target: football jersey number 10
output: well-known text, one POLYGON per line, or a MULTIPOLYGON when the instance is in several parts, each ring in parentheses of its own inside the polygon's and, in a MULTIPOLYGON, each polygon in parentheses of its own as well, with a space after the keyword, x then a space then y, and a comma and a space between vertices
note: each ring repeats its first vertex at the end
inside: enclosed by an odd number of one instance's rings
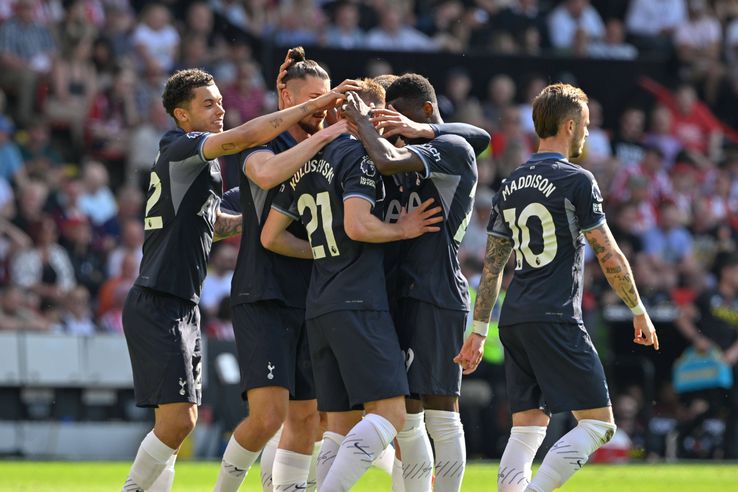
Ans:
POLYGON ((323 231, 330 255, 338 257, 340 253, 332 229, 332 221, 333 219, 329 193, 327 192, 319 192, 315 198, 309 194, 304 194, 299 197, 297 205, 299 214, 302 215, 306 208, 310 210, 310 220, 305 226, 312 249, 313 259, 320 259, 326 257, 325 247, 322 245, 315 245, 313 235, 318 228, 318 221, 322 222, 323 231), (318 206, 321 211, 319 220, 318 213, 318 206))
POLYGON ((515 208, 503 210, 503 217, 511 229, 516 255, 516 270, 522 269, 524 261, 533 268, 540 268, 550 263, 555 257, 558 249, 555 226, 552 215, 545 206, 540 203, 535 202, 527 205, 517 217, 515 208), (530 249, 531 234, 528 225, 528 220, 532 217, 536 217, 541 221, 543 249, 538 255, 530 249))

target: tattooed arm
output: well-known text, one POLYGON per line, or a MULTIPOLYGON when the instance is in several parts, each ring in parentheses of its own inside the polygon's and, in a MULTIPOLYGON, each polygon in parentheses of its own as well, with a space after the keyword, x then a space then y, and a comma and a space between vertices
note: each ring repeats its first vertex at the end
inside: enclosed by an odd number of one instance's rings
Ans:
POLYGON ((356 90, 360 88, 353 80, 346 80, 336 88, 323 95, 295 106, 255 118, 239 126, 223 132, 211 134, 204 142, 202 152, 203 156, 209 160, 225 155, 235 154, 245 149, 266 143, 299 122, 305 116, 333 107, 337 102, 343 98, 343 93, 349 90, 356 90))
MULTIPOLYGON (((490 234, 488 238, 483 270, 475 302, 473 319, 475 324, 482 324, 485 328, 490 320, 491 313, 500 291, 504 269, 511 253, 513 244, 511 240, 507 238, 490 234)), ((468 335, 459 354, 454 358, 454 362, 462 366, 464 374, 469 374, 475 371, 482 358, 486 337, 474 331, 468 335)))
POLYGON ((242 232, 242 215, 233 215, 225 213, 219 210, 216 216, 216 220, 214 226, 214 233, 213 242, 218 241, 236 235, 240 235, 242 232))
POLYGON ((603 224, 584 233, 597 258, 601 268, 613 290, 634 313, 633 323, 634 327, 634 343, 645 345, 653 345, 655 349, 659 350, 659 344, 655 329, 640 299, 629 262, 618 246, 607 224, 603 224))

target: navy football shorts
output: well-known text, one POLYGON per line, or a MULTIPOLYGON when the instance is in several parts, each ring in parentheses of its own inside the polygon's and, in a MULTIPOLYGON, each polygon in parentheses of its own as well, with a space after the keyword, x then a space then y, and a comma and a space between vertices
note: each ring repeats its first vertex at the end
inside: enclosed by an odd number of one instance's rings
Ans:
POLYGON ((287 307, 277 301, 267 300, 233 306, 232 316, 241 377, 242 396, 246 399, 246 392, 254 388, 276 386, 287 388, 293 400, 307 400, 316 399, 307 336, 305 329, 305 309, 287 307))
POLYGON ((500 339, 504 347, 507 390, 512 413, 539 408, 552 413, 605 407, 611 405, 603 367, 598 354, 583 324, 542 322, 538 323, 523 323, 499 327, 500 339))
POLYGON ((344 310, 332 312, 307 320, 308 333, 319 411, 338 412, 360 409, 362 404, 408 394, 408 387, 403 358, 392 321, 387 311, 344 310))
POLYGON ((169 403, 193 403, 199 405, 201 401, 202 381, 200 326, 200 315, 197 305, 174 296, 133 285, 126 299, 123 311, 123 327, 132 364, 136 405, 143 407, 154 407, 169 403))
POLYGON ((453 358, 460 352, 463 342, 468 312, 444 309, 422 301, 410 298, 403 298, 400 302, 399 316, 396 323, 400 345, 404 353, 410 391, 412 395, 458 396, 460 392, 462 373, 461 366, 453 362, 453 358))

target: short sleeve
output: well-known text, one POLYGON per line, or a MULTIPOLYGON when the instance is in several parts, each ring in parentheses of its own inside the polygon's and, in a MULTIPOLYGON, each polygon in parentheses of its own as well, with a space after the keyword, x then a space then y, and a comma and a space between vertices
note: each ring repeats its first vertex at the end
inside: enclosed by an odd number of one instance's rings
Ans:
POLYGON ((475 161, 475 157, 474 150, 465 139, 456 135, 446 134, 448 135, 442 135, 425 144, 413 145, 407 146, 408 150, 416 154, 422 159, 425 169, 424 178, 428 178, 434 173, 458 175, 473 165, 475 161))
POLYGON ((603 198, 596 180, 592 174, 587 172, 579 174, 573 190, 573 203, 580 230, 584 232, 600 226, 606 222, 606 218, 603 208, 603 198))
POLYGON ((504 219, 500 209, 500 193, 494 196, 491 213, 487 228, 488 235, 492 235, 512 239, 512 233, 504 219))
POLYGON ((240 188, 237 186, 226 191, 223 195, 221 203, 221 209, 227 211, 232 212, 237 214, 242 212, 240 201, 240 188))
POLYGON ((191 163, 193 157, 197 157, 203 165, 209 161, 203 156, 203 147, 205 140, 209 137, 210 133, 206 132, 190 132, 181 135, 172 142, 166 149, 168 160, 173 163, 187 161, 191 163))
POLYGON ((354 197, 362 198, 370 202, 374 206, 380 197, 383 189, 382 186, 381 178, 373 162, 368 155, 361 153, 355 153, 350 164, 346 166, 346 172, 342 178, 343 200, 354 197))
POLYGON ((272 201, 271 208, 291 218, 296 221, 299 221, 300 219, 296 203, 294 199, 294 191, 288 182, 284 182, 280 186, 272 201))

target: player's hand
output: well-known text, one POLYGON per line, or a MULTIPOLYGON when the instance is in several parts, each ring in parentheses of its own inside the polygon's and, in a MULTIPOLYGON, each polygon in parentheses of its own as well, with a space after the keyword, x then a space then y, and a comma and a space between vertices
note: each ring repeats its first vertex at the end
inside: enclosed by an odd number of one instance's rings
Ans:
POLYGON ((328 144, 334 140, 339 136, 343 134, 349 133, 349 123, 345 120, 340 120, 322 129, 309 138, 320 138, 325 139, 324 145, 328 144))
POLYGON ((362 118, 366 116, 371 110, 355 92, 350 92, 346 94, 346 101, 341 108, 343 117, 355 124, 362 118))
POLYGON ((397 111, 391 106, 387 109, 379 109, 373 110, 371 115, 370 120, 378 131, 384 130, 382 134, 385 138, 397 135, 412 139, 425 138, 433 139, 435 135, 430 125, 413 121, 397 111))
POLYGON ((441 207, 428 208, 433 204, 434 200, 432 198, 425 201, 418 207, 409 213, 403 208, 398 219, 397 226, 401 227, 403 231, 403 239, 411 239, 429 232, 438 232, 440 227, 432 225, 443 221, 443 217, 440 213, 441 207))
POLYGON ((648 346, 653 345, 655 350, 659 350, 659 343, 655 328, 650 318, 647 313, 634 316, 633 320, 634 332, 634 343, 641 345, 648 346))
POLYGON ((285 108, 284 102, 282 98, 282 90, 286 88, 286 85, 283 80, 287 73, 288 69, 293 62, 290 56, 292 50, 289 49, 282 64, 280 65, 278 75, 276 81, 276 87, 278 102, 278 109, 281 110, 285 108))
POLYGON ((321 106, 323 108, 331 108, 343 101, 347 98, 347 93, 350 91, 356 91, 361 90, 360 82, 352 79, 347 79, 327 93, 315 99, 321 106))
POLYGON ((476 333, 470 333, 466 339, 459 354, 454 357, 453 362, 460 365, 462 368, 463 374, 466 375, 473 373, 477 368, 482 359, 484 351, 484 346, 486 338, 476 333))

